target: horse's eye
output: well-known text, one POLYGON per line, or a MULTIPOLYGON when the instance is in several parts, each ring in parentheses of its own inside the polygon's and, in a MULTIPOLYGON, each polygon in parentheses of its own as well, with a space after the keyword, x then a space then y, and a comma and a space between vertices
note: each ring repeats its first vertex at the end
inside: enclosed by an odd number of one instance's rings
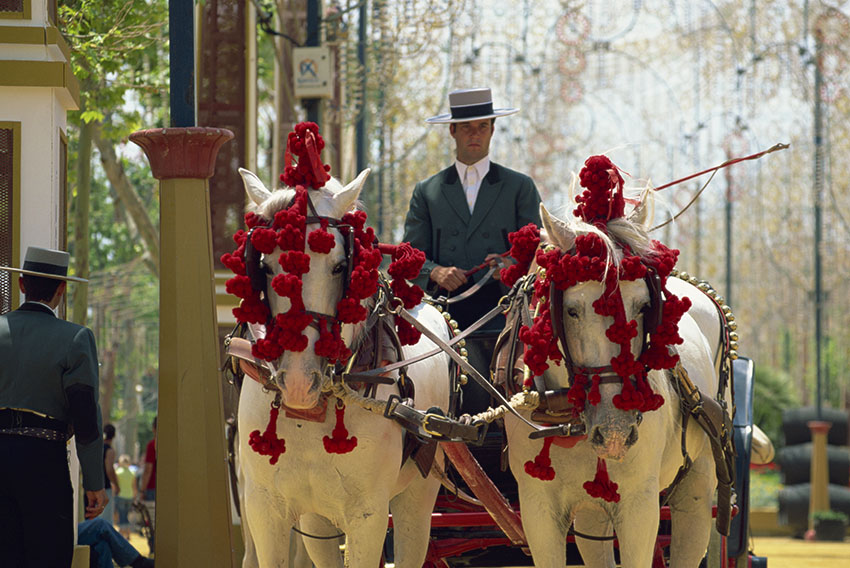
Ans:
POLYGON ((577 319, 578 319, 579 315, 577 309, 572 307, 567 309, 567 314, 570 318, 577 319))
POLYGON ((344 273, 347 267, 347 262, 345 261, 341 261, 334 266, 332 270, 332 274, 336 275, 344 273))

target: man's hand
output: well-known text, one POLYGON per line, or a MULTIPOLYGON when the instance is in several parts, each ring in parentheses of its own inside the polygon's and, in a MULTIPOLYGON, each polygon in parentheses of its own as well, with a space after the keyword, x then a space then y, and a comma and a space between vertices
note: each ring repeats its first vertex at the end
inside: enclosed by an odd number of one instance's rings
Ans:
POLYGON ((502 268, 506 268, 512 264, 513 264, 513 260, 510 256, 506 256, 495 253, 490 253, 485 257, 485 262, 488 262, 491 267, 496 265, 500 269, 493 272, 492 278, 499 281, 501 278, 500 272, 502 268))
POLYGON ((450 293, 467 282, 467 278, 462 270, 454 266, 450 267, 436 266, 432 269, 429 278, 450 293))
POLYGON ((86 491, 87 504, 85 512, 85 519, 91 519, 96 517, 102 513, 109 500, 105 490, 105 488, 97 491, 86 491))

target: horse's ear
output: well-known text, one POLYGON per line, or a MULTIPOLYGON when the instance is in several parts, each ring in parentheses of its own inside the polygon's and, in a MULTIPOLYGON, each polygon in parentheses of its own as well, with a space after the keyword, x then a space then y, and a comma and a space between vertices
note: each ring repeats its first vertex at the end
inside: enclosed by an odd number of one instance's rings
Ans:
POLYGON ((246 192, 254 203, 259 205, 265 202, 271 195, 271 194, 260 179, 255 174, 248 170, 239 167, 238 171, 243 180, 246 192))
POLYGON ((539 209, 541 219, 543 227, 547 234, 550 242, 563 250, 568 250, 572 248, 575 239, 575 235, 566 222, 551 215, 541 202, 539 209))
POLYGON ((628 219, 634 223, 647 228, 654 213, 654 195, 651 190, 643 193, 638 201, 632 212, 628 215, 628 219))
POLYGON ((358 197, 364 185, 366 179, 372 170, 368 168, 360 173, 357 177, 344 187, 342 191, 334 195, 334 205, 337 215, 340 216, 351 209, 358 197))

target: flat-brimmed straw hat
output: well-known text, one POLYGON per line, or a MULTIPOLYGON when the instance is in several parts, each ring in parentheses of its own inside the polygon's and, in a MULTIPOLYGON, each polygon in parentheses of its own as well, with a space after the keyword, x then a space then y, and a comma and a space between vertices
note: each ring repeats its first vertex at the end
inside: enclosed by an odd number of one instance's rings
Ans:
POLYGON ((425 121, 432 124, 443 123, 458 123, 511 115, 518 112, 519 108, 511 108, 493 109, 491 89, 487 88, 474 88, 452 91, 449 96, 450 113, 442 114, 428 118, 425 121))
POLYGON ((0 266, 0 270, 18 273, 26 275, 85 283, 89 281, 82 278, 67 275, 70 255, 65 251, 29 246, 26 251, 24 263, 22 268, 0 266))

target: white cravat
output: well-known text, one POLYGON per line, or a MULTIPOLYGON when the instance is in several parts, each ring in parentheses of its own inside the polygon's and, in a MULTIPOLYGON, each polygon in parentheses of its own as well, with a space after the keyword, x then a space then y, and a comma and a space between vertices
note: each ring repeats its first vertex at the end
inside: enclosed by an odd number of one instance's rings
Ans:
POLYGON ((467 202, 471 214, 473 211, 480 186, 480 182, 477 168, 473 165, 469 165, 466 169, 465 178, 463 183, 467 202))

